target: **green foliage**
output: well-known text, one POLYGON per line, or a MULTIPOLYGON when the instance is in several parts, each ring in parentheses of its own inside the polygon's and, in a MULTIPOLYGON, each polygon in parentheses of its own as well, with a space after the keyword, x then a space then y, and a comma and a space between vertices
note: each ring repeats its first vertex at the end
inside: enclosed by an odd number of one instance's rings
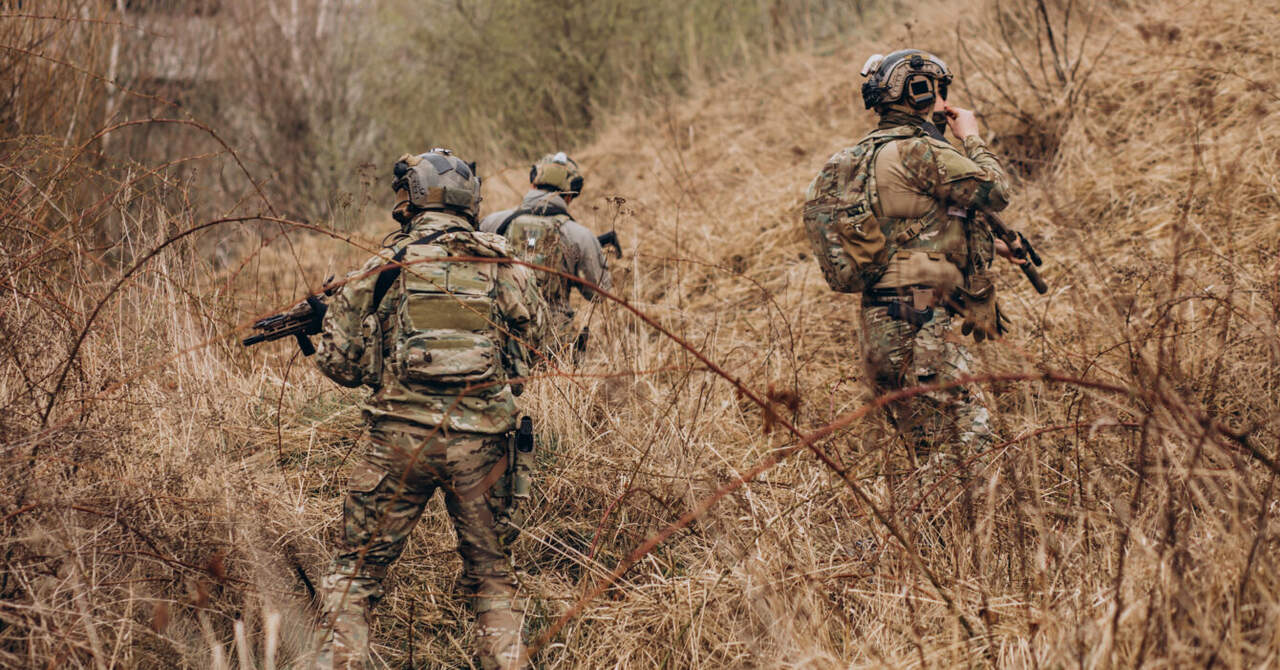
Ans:
POLYGON ((861 4, 823 0, 776 0, 734 3, 712 0, 571 0, 557 4, 524 0, 426 3, 398 0, 385 6, 374 20, 384 25, 410 25, 371 46, 384 55, 391 54, 383 80, 375 87, 386 96, 374 113, 393 138, 416 146, 447 144, 481 157, 534 156, 555 148, 571 146, 589 136, 601 112, 660 93, 681 93, 691 85, 729 70, 762 65, 780 51, 807 46, 848 29, 862 12, 861 4))
POLYGON ((203 219, 229 210, 262 211, 348 229, 362 217, 365 206, 383 207, 391 198, 384 180, 396 155, 445 145, 484 163, 532 158, 549 150, 580 145, 611 109, 678 97, 693 86, 743 68, 766 68, 783 52, 814 47, 850 33, 868 6, 891 7, 892 0, 601 0, 548 3, 531 0, 388 0, 307 0, 266 4, 249 0, 149 1, 118 4, 109 0, 52 0, 48 15, 0 22, 0 71, 16 83, 0 91, 0 126, 8 136, 49 135, 69 145, 92 144, 88 157, 101 169, 126 161, 142 172, 161 164, 168 177, 214 187, 219 195, 191 203, 203 219), (120 122, 151 118, 195 120, 223 139, 182 124, 126 124, 94 141, 99 130, 120 122))

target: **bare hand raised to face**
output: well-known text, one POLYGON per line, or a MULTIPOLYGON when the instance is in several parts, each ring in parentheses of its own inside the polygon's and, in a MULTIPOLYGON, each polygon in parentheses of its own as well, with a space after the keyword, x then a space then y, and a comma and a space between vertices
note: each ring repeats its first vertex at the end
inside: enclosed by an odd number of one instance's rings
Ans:
POLYGON ((1020 240, 1016 241, 1013 249, 1002 239, 997 237, 994 241, 995 252, 1002 257, 1017 265, 1022 265, 1028 262, 1025 258, 1020 258, 1015 255, 1013 251, 1021 250, 1023 245, 1020 240))
POLYGON ((962 139, 972 135, 979 135, 979 127, 974 111, 948 105, 944 100, 943 104, 948 126, 955 136, 962 139))

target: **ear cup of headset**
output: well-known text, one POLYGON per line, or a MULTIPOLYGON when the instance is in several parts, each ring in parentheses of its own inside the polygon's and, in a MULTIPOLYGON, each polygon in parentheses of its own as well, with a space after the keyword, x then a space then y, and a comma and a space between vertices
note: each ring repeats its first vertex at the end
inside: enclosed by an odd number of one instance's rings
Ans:
POLYGON ((933 81, 928 77, 916 75, 909 78, 904 87, 905 88, 903 97, 907 104, 918 110, 922 110, 932 106, 936 98, 933 81))
POLYGON ((861 91, 865 106, 868 110, 879 104, 881 97, 881 92, 873 76, 871 80, 863 83, 861 91))

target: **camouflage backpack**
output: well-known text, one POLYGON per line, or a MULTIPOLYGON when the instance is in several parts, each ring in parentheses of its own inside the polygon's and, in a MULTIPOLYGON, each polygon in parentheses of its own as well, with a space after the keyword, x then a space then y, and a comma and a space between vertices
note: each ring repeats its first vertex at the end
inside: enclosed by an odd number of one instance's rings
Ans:
POLYGON ((855 146, 842 150, 831 157, 808 187, 803 213, 803 223, 813 253, 817 259, 828 284, 835 291, 849 293, 859 292, 874 285, 885 272, 895 249, 887 245, 884 227, 874 212, 879 207, 873 165, 880 148, 889 142, 912 135, 901 131, 879 131, 868 136, 855 146))
POLYGON ((396 256, 405 266, 396 279, 400 296, 393 309, 394 346, 388 366, 402 383, 456 386, 503 380, 505 375, 500 352, 502 338, 496 329, 502 321, 497 305, 497 266, 493 263, 438 260, 455 256, 446 246, 435 243, 437 234, 404 246, 396 256))
MULTIPOLYGON (((510 241, 513 255, 529 263, 560 270, 566 267, 562 227, 570 218, 567 212, 558 207, 544 205, 538 209, 536 215, 532 210, 520 209, 507 218, 496 230, 497 234, 505 237, 510 241)), ((542 295, 548 303, 554 305, 569 302, 568 282, 557 276, 547 276, 540 273, 539 283, 542 295)))

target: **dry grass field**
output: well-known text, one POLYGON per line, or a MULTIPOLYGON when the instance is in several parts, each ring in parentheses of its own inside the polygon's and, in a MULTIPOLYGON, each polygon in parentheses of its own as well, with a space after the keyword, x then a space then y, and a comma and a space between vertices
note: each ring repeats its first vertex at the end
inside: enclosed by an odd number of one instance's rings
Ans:
MULTIPOLYGON (((617 296, 578 313, 593 335, 588 356, 544 370, 522 397, 540 432, 534 511, 515 549, 540 668, 894 667, 1280 667, 1280 47, 1280 2, 969 2, 920 6, 860 29, 837 45, 777 56, 769 65, 703 85, 681 99, 650 99, 610 116, 588 146, 566 147, 588 175, 578 219, 598 232, 617 228, 626 254, 611 261, 617 296), (854 142, 874 123, 856 94, 864 58, 908 44, 941 53, 960 74, 952 102, 979 110, 985 133, 1018 174, 1016 199, 1004 218, 1035 240, 1051 292, 1037 296, 1016 269, 1001 263, 997 282, 1014 331, 1001 341, 974 345, 976 379, 994 407, 1000 439, 973 495, 952 483, 915 487, 906 453, 865 388, 857 352, 857 297, 829 292, 806 245, 799 221, 805 186, 829 155, 854 142)), ((308 596, 334 548, 345 478, 359 446, 358 393, 334 387, 286 342, 240 348, 246 326, 361 262, 395 224, 372 210, 355 228, 290 220, 246 186, 242 202, 211 219, 196 215, 202 184, 170 177, 170 162, 102 170, 111 147, 44 128, 0 139, 0 668, 305 668, 315 620, 308 596)), ((460 565, 444 505, 433 502, 390 580, 375 629, 376 667, 468 667, 469 617, 451 589, 460 565)), ((524 191, 526 167, 482 169, 489 211, 509 206, 524 191)), ((159 114, 226 155, 245 138, 210 139, 209 129, 163 107, 159 114)), ((50 72, 85 64, 51 43, 3 58, 56 61, 50 72)), ((65 114, 47 98, 22 114, 65 114)), ((161 123, 144 118, 103 138, 161 123)), ((88 105, 96 79, 80 74, 88 105)))

